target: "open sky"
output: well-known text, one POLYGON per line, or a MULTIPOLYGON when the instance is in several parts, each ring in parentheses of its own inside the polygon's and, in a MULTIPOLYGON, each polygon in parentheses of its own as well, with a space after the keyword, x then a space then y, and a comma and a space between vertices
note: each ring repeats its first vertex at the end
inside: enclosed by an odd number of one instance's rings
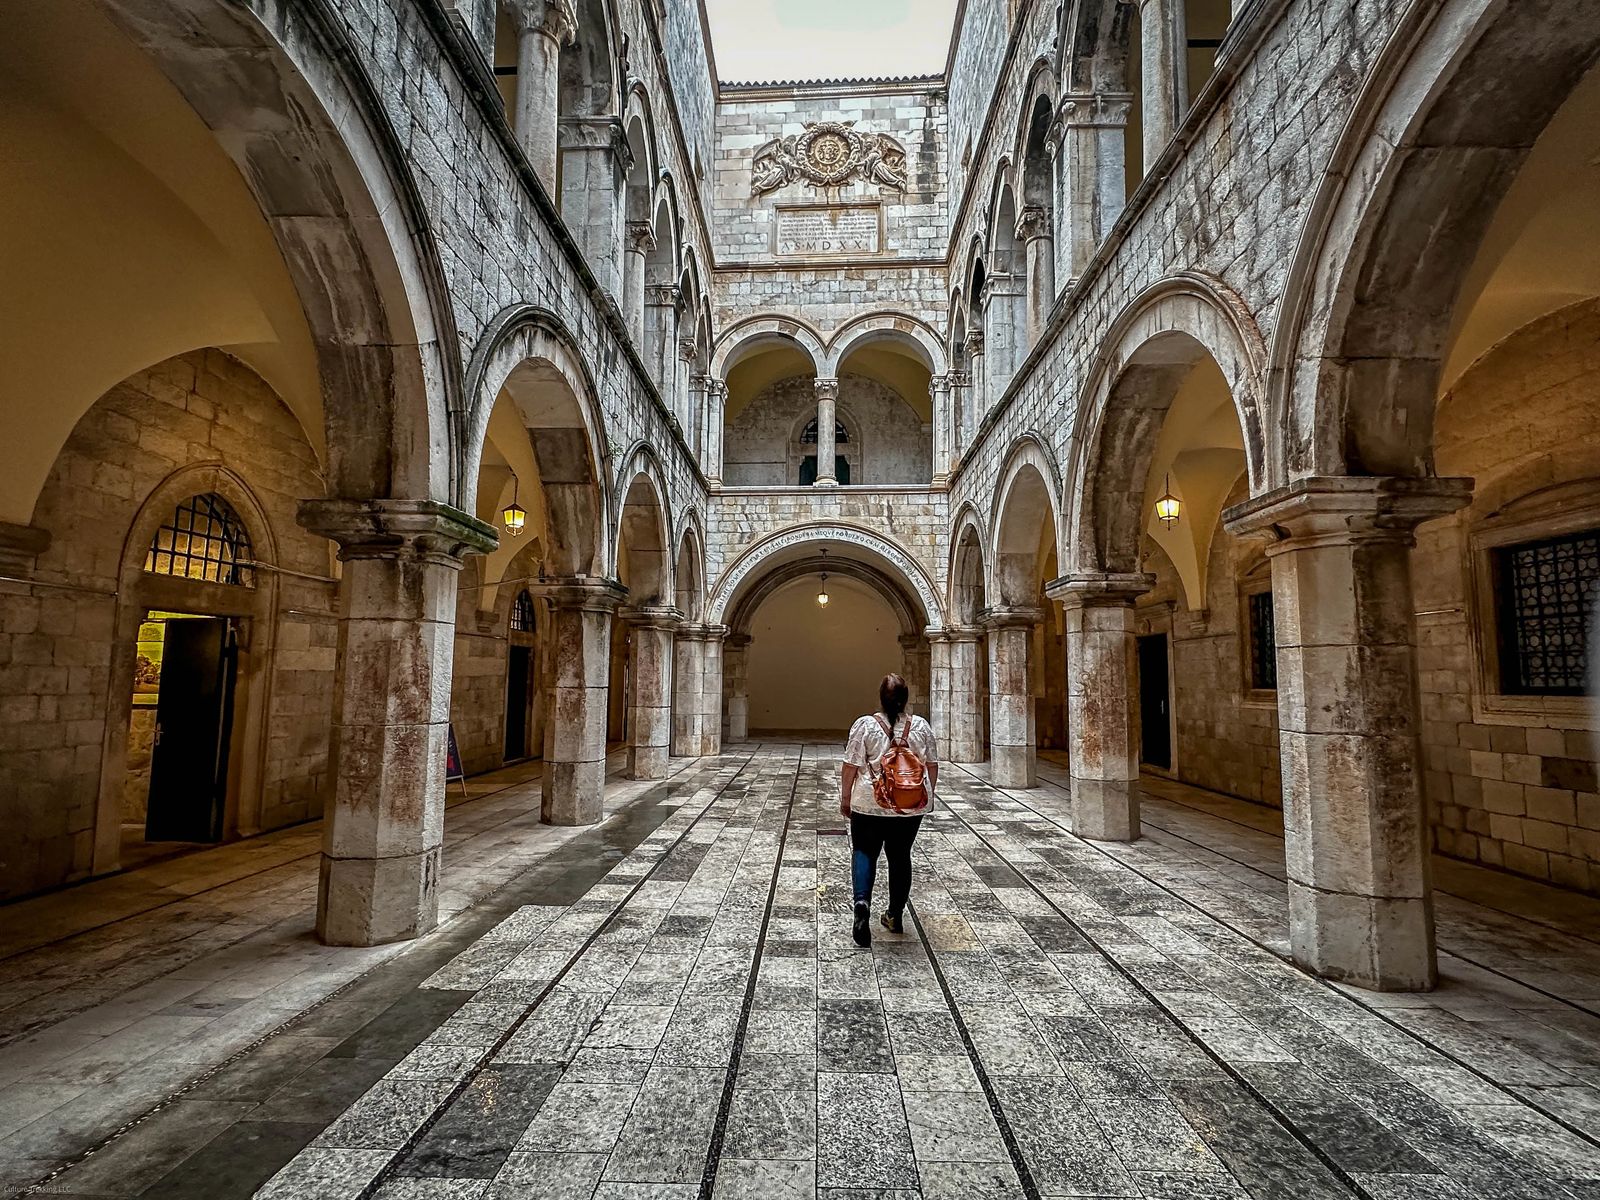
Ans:
POLYGON ((706 0, 719 79, 729 82, 938 74, 943 69, 951 39, 956 0, 706 0))

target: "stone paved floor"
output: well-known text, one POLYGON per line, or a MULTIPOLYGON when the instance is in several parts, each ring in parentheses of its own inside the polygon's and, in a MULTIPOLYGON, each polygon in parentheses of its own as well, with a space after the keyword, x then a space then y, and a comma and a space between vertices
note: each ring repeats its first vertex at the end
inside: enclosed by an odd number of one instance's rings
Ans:
MULTIPOLYGON (((1481 1198, 1600 1198, 1600 904, 1462 867, 1440 871, 1441 989, 1426 996, 1379 996, 1317 982, 1283 961, 1282 849, 1272 811, 1152 780, 1145 839, 1128 846, 1089 845, 1069 835, 1059 765, 1046 762, 1039 790, 999 793, 975 769, 946 768, 942 806, 919 838, 913 922, 862 953, 849 942, 848 846, 832 804, 838 760, 832 747, 762 744, 686 765, 671 782, 634 790, 606 824, 529 852, 492 892, 430 938, 343 969, 360 977, 303 1015, 283 1020, 46 1185, 52 1195, 199 1197, 829 1197, 835 1200, 1040 1196, 1481 1198)), ((0 1049, 0 1116, 29 1106, 11 1096, 28 1079, 26 1039, 0 1049)), ((52 1141, 12 1118, 0 1158, 18 1162, 52 1141)), ((104 929, 14 956, 0 968, 52 953, 59 972, 104 929)), ((231 960, 257 986, 287 948, 271 944, 231 960)), ((318 959, 323 996, 330 962, 356 954, 318 949, 301 934, 295 952, 318 959)), ((188 992, 125 1028, 184 1018, 188 992)), ((154 1104, 184 1072, 146 1081, 154 1104)), ((0 974, 13 1013, 23 973, 0 974)), ((34 1008, 34 1040, 77 1018, 49 1026, 34 1008)), ((184 919, 168 911, 107 925, 184 919)))

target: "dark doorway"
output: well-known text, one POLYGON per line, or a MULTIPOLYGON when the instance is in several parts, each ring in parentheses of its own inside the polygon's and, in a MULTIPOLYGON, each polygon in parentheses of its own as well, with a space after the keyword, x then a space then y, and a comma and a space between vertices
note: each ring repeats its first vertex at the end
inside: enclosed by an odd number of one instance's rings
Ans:
POLYGON ((237 623, 230 618, 183 618, 166 621, 160 677, 145 836, 148 841, 218 842, 221 838, 227 791, 228 763, 238 651, 237 623))
POLYGON ((504 756, 508 761, 528 758, 528 739, 530 682, 532 647, 512 644, 509 649, 505 742, 504 756))
MULTIPOLYGON (((801 486, 808 486, 815 483, 817 476, 817 457, 813 454, 802 459, 799 482, 801 486)), ((850 470, 847 458, 838 455, 835 460, 835 478, 840 485, 850 485, 850 470)))
POLYGON ((1169 706, 1169 680, 1167 638, 1164 633, 1138 637, 1138 662, 1140 678, 1141 744, 1141 763, 1164 769, 1171 769, 1171 736, 1169 706))

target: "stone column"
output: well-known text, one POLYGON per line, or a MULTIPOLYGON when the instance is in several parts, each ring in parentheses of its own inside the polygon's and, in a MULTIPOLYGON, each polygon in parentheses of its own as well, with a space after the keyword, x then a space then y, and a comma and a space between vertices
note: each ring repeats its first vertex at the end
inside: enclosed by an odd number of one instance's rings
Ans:
POLYGON ((577 25, 572 0, 513 0, 506 6, 518 30, 518 68, 514 128, 519 144, 547 193, 556 199, 558 145, 556 128, 559 108, 559 66, 562 47, 573 43, 577 25))
POLYGON ((693 370, 691 366, 688 382, 688 402, 691 415, 691 431, 686 431, 692 453, 697 461, 702 461, 709 428, 709 417, 707 412, 710 377, 702 373, 693 370))
POLYGON ((722 476, 725 409, 728 393, 728 385, 720 379, 710 378, 707 384, 707 406, 708 420, 704 470, 709 482, 720 483, 722 476))
POLYGON ((615 581, 577 577, 530 584, 532 590, 546 598, 550 607, 553 701, 546 729, 545 759, 541 782, 541 819, 552 825, 586 825, 601 821, 606 759, 612 617, 627 594, 615 581))
POLYGON ((1037 786, 1036 741, 1029 663, 1035 625, 1043 617, 1039 609, 1024 607, 997 607, 984 611, 984 624, 989 631, 990 721, 990 758, 994 785, 1003 788, 1031 788, 1037 786))
POLYGON ((1127 200, 1125 133, 1133 99, 1129 94, 1087 94, 1063 96, 1058 108, 1053 143, 1064 211, 1065 245, 1060 264, 1069 280, 1079 278, 1124 208, 1127 200))
POLYGON ((630 644, 628 714, 630 741, 628 756, 629 778, 636 780, 660 779, 667 776, 670 747, 674 632, 682 617, 674 607, 650 606, 623 611, 622 616, 629 626, 630 644))
POLYGON ((1062 603, 1066 644, 1067 729, 1074 833, 1091 840, 1130 841, 1140 836, 1139 799, 1140 717, 1138 703, 1137 649, 1134 601, 1153 585, 1153 577, 1142 574, 1098 574, 1066 577, 1048 584, 1046 594, 1062 603))
POLYGON ((675 412, 675 382, 677 333, 680 292, 676 285, 646 285, 645 293, 646 362, 661 398, 671 412, 675 412))
POLYGON ((835 470, 837 451, 835 438, 836 406, 839 389, 839 379, 818 377, 815 382, 817 433, 817 467, 816 486, 832 486, 838 483, 835 470))
POLYGON ((985 350, 985 335, 982 328, 973 328, 966 334, 967 377, 967 402, 962 409, 962 443, 963 449, 971 446, 978 425, 987 411, 988 399, 986 387, 984 354, 985 350))
POLYGON ((983 371, 986 407, 991 407, 999 401, 1010 383, 1020 360, 1019 336, 1025 331, 1024 298, 1024 281, 1014 274, 992 274, 986 282, 983 301, 984 312, 983 371))
POLYGON ((497 542, 493 528, 450 506, 430 501, 376 500, 315 500, 300 504, 299 523, 339 544, 343 571, 329 767, 331 789, 324 820, 317 919, 317 936, 330 945, 368 946, 415 937, 436 925, 458 574, 465 553, 490 551, 497 542))
POLYGON ((1173 139, 1187 104, 1187 44, 1185 0, 1138 0, 1140 13, 1143 164, 1145 173, 1149 172, 1173 139))
POLYGON ((898 640, 902 651, 902 676, 908 683, 910 710, 926 717, 930 711, 929 694, 931 667, 931 654, 929 645, 923 633, 902 634, 898 640))
POLYGON ((721 745, 722 665, 722 639, 728 633, 726 625, 691 624, 680 627, 676 638, 671 753, 678 758, 719 754, 721 745))
POLYGON ((561 189, 560 206, 563 219, 574 236, 602 288, 621 304, 624 290, 624 210, 626 181, 633 157, 620 120, 614 116, 564 118, 558 127, 561 162, 561 189))
POLYGON ((691 388, 696 352, 696 342, 692 336, 679 338, 673 390, 673 410, 678 419, 685 440, 693 448, 695 436, 695 413, 691 388))
POLYGON ((1038 342, 1048 321, 1055 299, 1055 253, 1051 211, 1043 206, 1026 206, 1020 213, 1015 235, 1023 243, 1026 268, 1026 345, 1019 348, 1018 360, 1038 342))
POLYGON ((948 758, 956 763, 975 763, 984 761, 983 730, 983 699, 988 683, 980 671, 980 629, 966 626, 950 626, 946 628, 948 696, 947 728, 937 731, 945 738, 948 758))
POLYGON ((970 435, 967 427, 972 403, 969 372, 963 371, 950 371, 947 376, 950 398, 949 435, 950 449, 948 469, 952 469, 959 461, 970 443, 970 435))
POLYGON ((723 643, 723 669, 726 700, 726 740, 736 742, 747 740, 749 731, 748 716, 749 711, 748 688, 748 648, 752 639, 746 634, 730 634, 723 643))
POLYGON ((648 221, 627 222, 625 229, 626 252, 623 312, 636 347, 642 358, 645 353, 645 293, 646 261, 649 254, 655 247, 656 241, 651 225, 648 221))
POLYGON ((949 756, 952 720, 951 636, 948 630, 930 627, 926 632, 929 649, 929 696, 926 716, 937 738, 942 755, 949 756))
POLYGON ((932 448, 931 481, 935 486, 947 482, 953 456, 951 449, 951 377, 947 374, 931 376, 929 386, 930 407, 932 418, 932 448))
POLYGON ((1430 989, 1437 981, 1430 874, 1430 841, 1424 799, 1410 557, 1416 525, 1462 508, 1470 500, 1471 480, 1364 477, 1303 479, 1227 511, 1228 531, 1269 535, 1278 672, 1278 704, 1292 951, 1297 962, 1320 975, 1380 990, 1430 989))

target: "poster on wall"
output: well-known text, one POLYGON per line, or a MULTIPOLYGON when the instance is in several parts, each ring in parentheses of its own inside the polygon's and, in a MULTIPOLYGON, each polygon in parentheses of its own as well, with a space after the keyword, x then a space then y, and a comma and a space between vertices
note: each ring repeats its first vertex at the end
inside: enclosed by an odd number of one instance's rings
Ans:
POLYGON ((456 737, 452 722, 448 727, 448 739, 445 781, 448 789, 449 783, 457 781, 460 785, 463 796, 468 795, 465 783, 465 775, 458 749, 456 737))

